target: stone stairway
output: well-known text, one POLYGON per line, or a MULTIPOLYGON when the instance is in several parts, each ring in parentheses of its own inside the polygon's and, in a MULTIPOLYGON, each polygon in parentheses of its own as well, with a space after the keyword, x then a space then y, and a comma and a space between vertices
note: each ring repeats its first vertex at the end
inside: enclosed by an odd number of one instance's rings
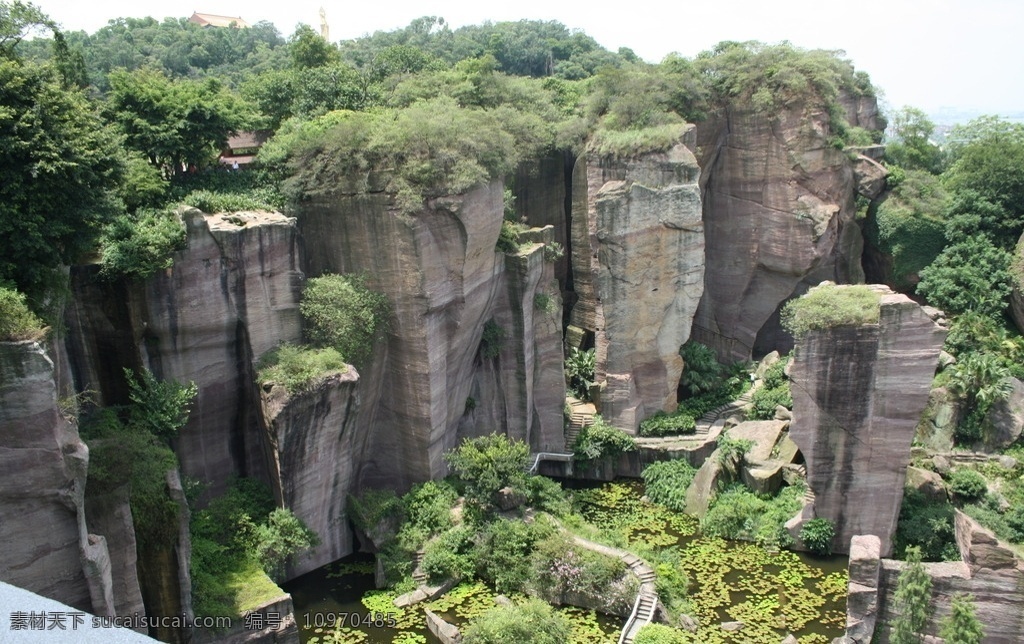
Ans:
POLYGON ((575 442, 578 435, 583 428, 593 424, 596 413, 596 407, 591 403, 585 402, 572 397, 567 397, 566 401, 570 408, 571 412, 568 426, 565 437, 565 443, 566 447, 571 449, 575 442))
POLYGON ((708 412, 696 421, 695 437, 706 437, 709 433, 711 428, 720 418, 745 410, 752 400, 754 389, 753 387, 733 401, 724 404, 708 412))
POLYGON ((412 578, 416 582, 417 586, 423 586, 427 585, 428 579, 428 575, 423 570, 421 565, 424 555, 424 551, 420 550, 415 553, 412 560, 413 566, 412 578))

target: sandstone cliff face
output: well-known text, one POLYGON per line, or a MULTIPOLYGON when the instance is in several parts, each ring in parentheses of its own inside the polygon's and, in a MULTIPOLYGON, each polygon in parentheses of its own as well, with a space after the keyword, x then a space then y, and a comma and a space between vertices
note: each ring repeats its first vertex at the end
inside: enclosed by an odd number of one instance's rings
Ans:
MULTIPOLYGON (((492 407, 481 414, 497 423, 483 428, 483 433, 498 431, 522 438, 535 447, 557 439, 552 428, 561 426, 561 405, 542 408, 528 399, 538 380, 550 387, 552 364, 561 372, 561 351, 548 339, 535 342, 538 323, 546 335, 550 324, 532 314, 533 300, 539 284, 551 279, 550 267, 541 269, 532 251, 519 254, 524 258, 506 260, 494 250, 503 217, 502 182, 492 181, 461 195, 431 199, 417 213, 401 213, 390 194, 340 188, 333 194, 306 205, 300 218, 312 275, 330 272, 367 274, 369 286, 387 295, 394 310, 385 346, 376 348, 387 356, 379 378, 365 379, 359 384, 382 392, 362 398, 364 416, 360 423, 371 435, 360 475, 360 486, 402 488, 447 473, 443 452, 454 448, 470 397, 492 407), (483 329, 489 320, 503 328, 498 369, 518 373, 517 386, 507 391, 486 382, 510 383, 480 374, 488 370, 480 351, 483 329)), ((463 423, 463 435, 480 431, 463 423)))
MULTIPOLYGON (((700 163, 707 259, 704 295, 694 321, 694 339, 715 348, 720 357, 729 361, 748 359, 754 354, 786 347, 776 313, 781 303, 825 279, 843 283, 863 281, 860 260, 863 240, 854 221, 857 184, 853 164, 845 153, 829 145, 830 130, 828 110, 812 105, 796 105, 772 114, 757 113, 752 107, 733 105, 697 126, 697 158, 700 163)), ((850 124, 877 130, 877 110, 873 99, 845 97, 841 100, 850 124)))
POLYGON ((853 535, 878 535, 883 555, 890 553, 916 424, 925 406, 946 330, 934 320, 940 313, 922 308, 907 297, 893 293, 886 287, 876 287, 882 292, 878 325, 844 326, 807 332, 798 342, 790 377, 794 403, 790 437, 798 444, 806 459, 807 482, 815 496, 814 511, 818 517, 830 518, 837 527, 832 549, 846 553, 853 535))
POLYGON ((683 365, 678 350, 689 339, 691 323, 704 287, 704 228, 701 218, 701 200, 697 183, 700 171, 690 150, 682 142, 663 153, 649 154, 633 159, 579 157, 573 174, 571 219, 573 284, 578 299, 571 313, 572 324, 595 334, 597 366, 596 380, 602 387, 600 402, 603 417, 616 426, 634 432, 642 419, 658 411, 672 411, 677 401, 676 392, 683 365))
POLYGON ((309 391, 290 396, 279 385, 263 393, 263 410, 266 421, 271 455, 271 476, 280 501, 320 537, 320 545, 302 556, 287 572, 287 577, 292 578, 353 553, 352 539, 345 512, 347 495, 352 492, 360 461, 365 452, 368 434, 356 425, 360 400, 357 394, 359 374, 351 367, 346 373, 329 376, 309 391))
POLYGON ((0 580, 83 610, 93 611, 95 606, 98 614, 110 614, 110 594, 109 561, 101 539, 94 538, 90 541, 86 528, 84 496, 88 451, 74 427, 63 418, 58 409, 53 363, 42 345, 36 342, 0 342, 0 544, 0 580))
POLYGON ((302 338, 298 305, 302 284, 295 221, 276 213, 243 213, 209 216, 191 208, 183 213, 188 233, 188 248, 175 254, 173 267, 139 285, 107 284, 94 279, 94 272, 81 268, 72 271, 74 302, 69 314, 69 342, 79 390, 98 390, 103 404, 127 403, 122 367, 149 367, 159 379, 196 382, 199 392, 187 425, 180 431, 176 447, 183 473, 210 484, 213 495, 221 492, 232 474, 263 477, 266 471, 258 416, 259 398, 253 379, 253 362, 280 342, 297 342, 302 338))

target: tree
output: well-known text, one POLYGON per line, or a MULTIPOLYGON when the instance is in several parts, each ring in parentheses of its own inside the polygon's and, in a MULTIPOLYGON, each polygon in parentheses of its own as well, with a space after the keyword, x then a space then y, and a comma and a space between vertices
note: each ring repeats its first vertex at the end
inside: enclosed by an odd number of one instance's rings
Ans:
POLYGON ((980 622, 975 614, 974 597, 968 594, 957 593, 952 596, 951 613, 943 622, 940 634, 947 644, 979 644, 982 640, 984 633, 980 622))
POLYGON ((187 385, 182 385, 176 382, 159 380, 147 369, 142 371, 141 378, 137 379, 130 369, 124 369, 129 389, 129 398, 133 404, 130 408, 130 424, 165 440, 172 439, 187 422, 191 409, 191 405, 198 392, 197 386, 191 382, 187 385))
POLYGON ((906 169, 922 170, 936 175, 941 169, 942 154, 940 148, 930 140, 935 128, 934 124, 921 109, 906 106, 894 113, 891 125, 894 140, 887 142, 885 154, 889 161, 906 169))
POLYGON ((911 546, 906 549, 906 564, 898 579, 894 599, 897 616, 891 627, 890 641, 894 644, 918 644, 923 641, 922 632, 927 624, 931 612, 930 607, 931 579, 921 562, 921 553, 919 547, 911 546))
POLYGON ((308 25, 300 24, 291 37, 288 45, 293 67, 297 69, 306 69, 320 67, 339 62, 340 58, 338 51, 334 46, 327 42, 308 25))
POLYGON ((986 236, 978 235, 946 247, 930 265, 920 271, 921 280, 917 287, 917 292, 926 298, 930 304, 942 309, 948 314, 958 314, 971 311, 990 317, 999 317, 1006 308, 1011 288, 1011 277, 1009 271, 1011 257, 1009 253, 996 246, 986 236))
POLYGON ((147 68, 130 72, 118 69, 109 76, 111 91, 107 99, 106 114, 125 135, 127 145, 145 155, 152 165, 161 169, 168 176, 180 175, 192 166, 197 168, 207 166, 225 145, 228 137, 243 127, 250 116, 239 99, 228 92, 217 79, 173 81, 160 70, 147 68))
POLYGON ((366 287, 364 278, 358 276, 329 274, 309 280, 300 303, 300 311, 307 324, 306 334, 315 345, 334 347, 349 364, 362 366, 372 357, 375 345, 381 338, 387 327, 390 306, 385 296, 366 287))
POLYGON ((55 25, 37 6, 18 0, 10 2, 0 2, 0 57, 11 59, 16 58, 15 48, 26 35, 38 30, 55 31, 55 25))
POLYGON ((62 264, 71 264, 84 252, 91 249, 102 226, 123 209, 114 192, 123 171, 123 155, 115 132, 101 121, 94 107, 80 90, 66 88, 53 66, 24 63, 0 55, 0 236, 0 281, 9 280, 32 299, 37 299, 54 281, 54 269, 62 264))
POLYGON ((1015 241, 1024 229, 1024 124, 1013 123, 991 116, 986 116, 957 127, 950 133, 950 154, 953 162, 944 176, 944 181, 953 190, 973 190, 986 200, 1002 207, 1006 213, 1003 226, 1009 236, 1015 241))
POLYGON ((521 441, 510 440, 506 435, 493 434, 466 440, 457 448, 445 454, 446 460, 465 487, 465 496, 467 500, 482 507, 489 507, 495 494, 501 489, 507 486, 522 488, 525 481, 529 458, 529 447, 521 441))

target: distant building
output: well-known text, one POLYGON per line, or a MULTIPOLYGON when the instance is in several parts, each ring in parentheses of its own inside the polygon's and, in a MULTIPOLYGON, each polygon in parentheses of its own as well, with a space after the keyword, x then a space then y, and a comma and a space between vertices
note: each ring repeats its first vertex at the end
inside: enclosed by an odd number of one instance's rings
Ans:
POLYGON ((240 132, 228 139, 227 144, 219 159, 220 163, 236 169, 240 166, 245 166, 252 162, 260 148, 273 133, 265 130, 250 132, 240 132))
POLYGON ((217 15, 194 12, 188 21, 206 27, 230 27, 247 28, 251 26, 240 17, 221 16, 217 15))

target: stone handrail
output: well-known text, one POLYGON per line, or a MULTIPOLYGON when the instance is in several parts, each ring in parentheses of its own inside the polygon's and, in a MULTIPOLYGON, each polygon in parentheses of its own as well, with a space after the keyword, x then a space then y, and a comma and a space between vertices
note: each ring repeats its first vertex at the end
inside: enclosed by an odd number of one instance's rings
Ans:
POLYGON ((570 453, 548 452, 541 452, 536 454, 533 463, 528 470, 528 473, 535 474, 539 465, 540 461, 545 460, 564 462, 572 462, 574 454, 570 453))
POLYGON ((642 595, 638 593, 631 613, 627 620, 618 640, 618 644, 623 644, 625 639, 629 633, 633 624, 636 620, 641 600, 642 595))

